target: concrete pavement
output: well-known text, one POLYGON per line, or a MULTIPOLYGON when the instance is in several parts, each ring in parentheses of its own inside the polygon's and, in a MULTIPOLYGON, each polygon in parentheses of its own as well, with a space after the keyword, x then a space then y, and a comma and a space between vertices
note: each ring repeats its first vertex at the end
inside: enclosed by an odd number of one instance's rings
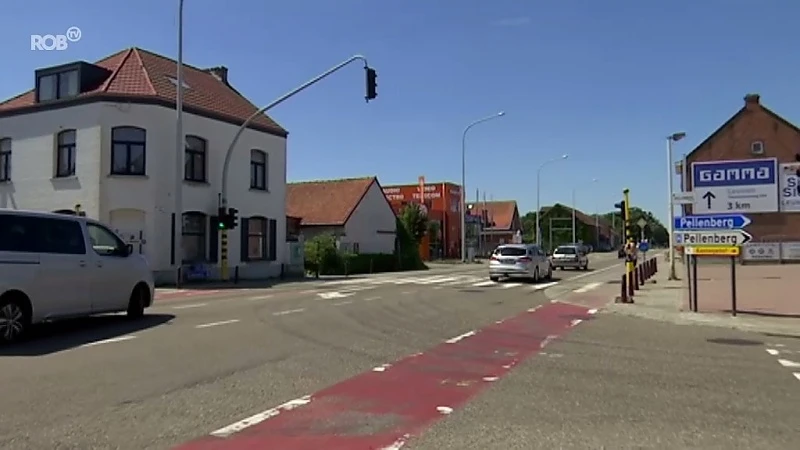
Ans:
POLYGON ((540 287, 522 283, 479 285, 488 278, 483 267, 445 276, 434 274, 396 274, 373 277, 394 282, 339 285, 328 282, 304 283, 293 288, 243 289, 158 302, 145 321, 130 323, 118 317, 102 317, 41 328, 42 335, 28 343, 0 349, 0 382, 8 387, 0 397, 3 419, 0 423, 0 449, 55 448, 96 449, 165 449, 208 433, 279 404, 312 393, 379 366, 439 345, 444 341, 517 314, 535 306, 549 303, 549 289, 578 289, 590 282, 591 272, 558 272, 565 278, 540 287))

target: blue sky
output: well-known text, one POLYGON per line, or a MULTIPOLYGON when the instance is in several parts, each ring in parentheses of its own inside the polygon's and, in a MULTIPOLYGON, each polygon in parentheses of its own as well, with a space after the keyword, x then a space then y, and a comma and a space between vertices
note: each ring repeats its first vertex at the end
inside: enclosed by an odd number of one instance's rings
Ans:
MULTIPOLYGON (((578 207, 587 212, 612 210, 624 187, 631 188, 632 202, 664 218, 667 214, 665 135, 685 130, 689 137, 676 145, 676 158, 693 148, 741 107, 745 92, 760 92, 763 103, 793 122, 800 120, 797 45, 800 40, 800 3, 781 1, 709 0, 636 1, 632 0, 575 1, 473 0, 298 0, 283 2, 248 0, 185 0, 185 61, 200 67, 228 65, 232 84, 256 103, 263 105, 354 53, 363 53, 378 71, 378 100, 365 105, 362 68, 354 64, 273 110, 270 115, 290 131, 288 163, 290 181, 377 175, 383 184, 414 183, 421 174, 431 181, 460 181, 460 149, 463 127, 475 120, 503 109, 507 116, 472 128, 467 141, 467 191, 471 200, 477 187, 495 199, 517 199, 523 213, 536 207, 536 168, 543 162, 568 152, 570 159, 549 166, 542 179, 542 203, 569 202, 575 186, 578 207)), ((174 58, 176 54, 177 0, 100 1, 3 0, 4 23, 0 30, 0 97, 9 97, 32 87, 34 69, 77 60, 93 61, 126 47, 139 46, 174 58), (31 52, 29 34, 61 34, 70 26, 80 26, 83 38, 63 52, 31 52)))

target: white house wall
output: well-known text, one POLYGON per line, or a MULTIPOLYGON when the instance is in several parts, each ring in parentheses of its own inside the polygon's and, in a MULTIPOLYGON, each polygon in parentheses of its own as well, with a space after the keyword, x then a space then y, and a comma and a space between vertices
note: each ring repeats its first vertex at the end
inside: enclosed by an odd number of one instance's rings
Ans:
POLYGON ((395 247, 396 227, 396 217, 377 182, 373 183, 345 225, 345 235, 341 242, 358 243, 360 253, 384 253, 389 254, 393 253, 395 247))
MULTIPOLYGON (((171 219, 174 208, 175 170, 175 111, 161 106, 133 104, 95 103, 56 110, 52 110, 0 119, 0 138, 12 137, 12 182, 0 184, 0 207, 40 210, 72 209, 77 203, 89 215, 113 226, 112 219, 127 228, 135 228, 141 222, 144 253, 157 275, 170 271, 171 219), (111 132, 115 126, 131 126, 146 129, 146 176, 111 175, 111 132), (54 179, 56 133, 66 129, 77 129, 76 177, 54 179)), ((231 161, 228 182, 228 206, 238 208, 240 217, 260 216, 277 221, 276 261, 240 263, 241 229, 228 231, 228 254, 230 267, 240 265, 240 275, 244 278, 278 275, 285 258, 286 139, 249 129, 241 135, 231 161), (268 191, 250 190, 250 149, 260 149, 268 154, 268 191)), ((185 112, 183 124, 185 134, 201 137, 207 141, 207 183, 182 182, 183 212, 201 212, 209 216, 216 215, 224 155, 238 127, 185 112)))

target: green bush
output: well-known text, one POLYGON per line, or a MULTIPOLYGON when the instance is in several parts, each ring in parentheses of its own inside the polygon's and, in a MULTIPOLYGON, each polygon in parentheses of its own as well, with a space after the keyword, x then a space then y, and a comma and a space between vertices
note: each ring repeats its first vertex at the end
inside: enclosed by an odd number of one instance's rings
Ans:
POLYGON ((323 275, 349 275, 427 269, 419 256, 418 245, 398 219, 397 234, 397 244, 394 254, 360 254, 339 252, 336 247, 336 239, 331 235, 319 235, 305 242, 305 269, 308 273, 323 275))

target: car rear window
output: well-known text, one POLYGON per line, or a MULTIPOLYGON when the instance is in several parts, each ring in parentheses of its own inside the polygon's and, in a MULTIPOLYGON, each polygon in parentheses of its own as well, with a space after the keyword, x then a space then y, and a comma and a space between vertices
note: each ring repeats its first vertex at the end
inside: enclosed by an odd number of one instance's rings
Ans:
POLYGON ((497 254, 501 256, 524 256, 528 253, 525 248, 511 247, 504 247, 498 249, 497 254))
POLYGON ((560 247, 556 249, 554 253, 557 254, 575 254, 577 253, 575 248, 573 247, 560 247))

